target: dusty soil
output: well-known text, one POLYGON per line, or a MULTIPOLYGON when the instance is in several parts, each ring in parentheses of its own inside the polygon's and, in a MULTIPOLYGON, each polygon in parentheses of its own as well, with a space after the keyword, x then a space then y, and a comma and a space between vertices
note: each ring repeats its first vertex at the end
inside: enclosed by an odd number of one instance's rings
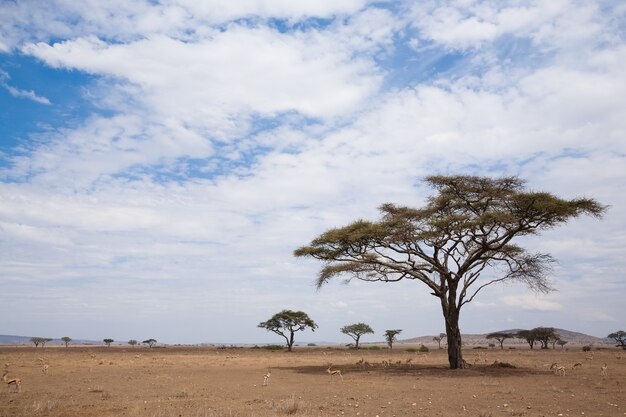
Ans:
POLYGON ((611 350, 593 351, 593 360, 580 350, 468 350, 464 352, 465 361, 476 364, 468 370, 448 370, 445 350, 437 350, 426 353, 408 353, 404 347, 377 351, 352 351, 317 348, 299 348, 292 353, 250 349, 225 349, 184 347, 150 348, 62 347, 29 348, 23 347, 0 347, 0 364, 9 363, 9 376, 22 378, 21 393, 4 386, 0 391, 0 417, 35 416, 75 417, 88 416, 176 417, 353 416, 371 417, 414 416, 626 416, 626 352, 611 350), (565 377, 556 375, 548 369, 553 361, 567 366, 565 377), (344 381, 325 372, 330 363, 343 372, 344 381), (263 375, 270 369, 270 385, 262 387, 263 375), (361 367, 355 363, 362 358, 372 366, 361 367), (600 366, 607 362, 607 377, 602 376, 600 366), (493 365, 495 361, 511 364, 515 368, 493 365), (47 373, 42 372, 42 361, 50 365, 47 373), (580 361, 583 365, 572 371, 572 364, 580 361), (392 366, 383 366, 383 360, 392 362, 392 366))

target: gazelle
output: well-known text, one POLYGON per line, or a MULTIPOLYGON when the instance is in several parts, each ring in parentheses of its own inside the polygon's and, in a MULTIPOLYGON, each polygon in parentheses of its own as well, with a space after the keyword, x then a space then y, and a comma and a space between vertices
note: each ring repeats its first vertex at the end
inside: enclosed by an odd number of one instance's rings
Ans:
POLYGON ((42 366, 42 372, 43 374, 47 374, 49 369, 49 365, 46 363, 45 362, 42 366))
POLYGON ((340 369, 332 369, 332 364, 327 368, 327 372, 331 377, 331 378, 335 375, 339 375, 342 381, 343 381, 343 377, 340 369))
POLYGON ((268 371, 263 377, 263 382, 262 386, 266 386, 269 385, 269 380, 271 376, 271 371, 269 368, 268 371))
POLYGON ((566 376, 565 375, 565 366, 559 364, 555 362, 550 367, 551 371, 552 369, 556 375, 566 376))
POLYGON ((582 367, 582 363, 580 362, 576 362, 572 367, 572 369, 575 369, 579 367, 582 367))
POLYGON ((608 376, 607 375, 607 370, 608 366, 605 362, 601 368, 601 375, 604 377, 608 376))
POLYGON ((21 379, 19 378, 10 378, 6 375, 8 375, 8 370, 5 369, 3 373, 2 378, 5 383, 7 383, 7 389, 11 389, 10 388, 12 384, 16 387, 17 392, 20 392, 21 388, 21 379))

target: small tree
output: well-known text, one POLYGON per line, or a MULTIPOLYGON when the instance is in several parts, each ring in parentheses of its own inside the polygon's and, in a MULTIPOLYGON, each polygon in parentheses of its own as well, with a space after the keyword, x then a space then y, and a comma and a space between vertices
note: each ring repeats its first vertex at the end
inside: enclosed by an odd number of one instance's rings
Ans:
POLYGON ((384 334, 385 339, 391 350, 393 348, 393 344, 396 340, 396 336, 402 332, 402 329, 395 329, 391 330, 386 330, 384 334))
POLYGON ((438 344, 439 349, 442 349, 441 344, 441 343, 446 336, 446 334, 444 333, 440 333, 440 335, 438 336, 433 337, 433 341, 436 341, 438 344))
POLYGON ((537 340, 537 336, 535 332, 532 330, 521 330, 517 332, 515 337, 526 340, 526 341, 529 345, 531 350, 534 348, 534 344, 535 344, 537 340))
POLYGON ((626 350, 626 332, 622 330, 615 332, 608 335, 608 338, 612 339, 617 343, 616 347, 620 347, 624 350, 626 350))
POLYGON ((64 343, 66 348, 67 348, 69 344, 72 340, 70 337, 64 336, 66 337, 62 337, 61 339, 64 343))
POLYGON ((145 340, 141 343, 146 344, 148 344, 151 349, 155 343, 156 345, 157 341, 158 340, 151 338, 146 340, 145 340))
POLYGON ((35 347, 38 347, 40 343, 41 343, 43 338, 39 337, 33 337, 29 339, 33 344, 34 342, 35 347))
POLYGON ((138 344, 137 340, 132 339, 128 341, 128 344, 132 346, 133 347, 134 347, 138 344))
POLYGON ((535 334, 536 340, 541 343, 541 349, 549 349, 548 344, 554 339, 558 339, 559 337, 554 328, 550 327, 538 327, 532 330, 535 334))
POLYGON ((267 321, 259 323, 258 327, 262 328, 275 333, 285 338, 288 351, 291 352, 294 341, 295 332, 306 330, 309 327, 313 332, 318 326, 307 314, 301 311, 283 310, 280 312, 275 314, 267 321))
POLYGON ((491 333, 486 336, 487 339, 496 339, 500 344, 501 349, 503 349, 503 344, 506 339, 513 338, 515 337, 515 335, 511 333, 497 332, 493 332, 495 333, 491 333))
POLYGON ((353 338, 355 342, 355 348, 359 350, 359 341, 361 336, 365 334, 373 334, 374 330, 367 324, 363 323, 355 323, 357 324, 348 325, 341 328, 340 331, 345 334, 353 338))
POLYGON ((561 339, 562 340, 558 340, 557 343, 561 348, 562 350, 564 346, 565 345, 569 342, 567 341, 565 341, 561 339))
POLYGON ((107 338, 108 339, 103 339, 103 342, 108 346, 106 347, 110 347, 111 343, 115 342, 114 341, 113 339, 107 338))

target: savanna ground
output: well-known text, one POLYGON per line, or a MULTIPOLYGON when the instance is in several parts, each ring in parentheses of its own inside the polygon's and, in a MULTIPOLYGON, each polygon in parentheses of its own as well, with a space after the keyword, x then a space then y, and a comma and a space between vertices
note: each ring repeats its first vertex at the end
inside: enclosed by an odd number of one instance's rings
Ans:
POLYGON ((127 347, 0 347, 0 366, 9 363, 10 376, 22 378, 21 393, 10 392, 5 385, 0 392, 0 417, 37 416, 80 417, 84 416, 181 417, 358 416, 366 417, 421 416, 626 416, 626 397, 624 387, 626 372, 626 352, 615 350, 594 350, 592 361, 578 348, 550 350, 464 350, 466 362, 477 364, 468 370, 447 370, 447 351, 435 349, 427 353, 409 353, 404 345, 378 351, 365 350, 357 351, 316 348, 297 348, 291 353, 258 349, 219 349, 204 347, 131 348, 127 347), (567 365, 566 376, 557 376, 548 369, 552 361, 567 365), (325 372, 330 363, 343 372, 344 380, 325 372), (270 368, 271 374, 269 386, 262 387, 263 376, 270 368), (372 365, 363 369, 355 363, 362 358, 372 365), (602 377, 600 367, 605 361, 608 365, 607 377, 602 377), (512 364, 515 368, 494 365, 495 361, 512 364), (42 360, 50 366, 46 375, 42 371, 42 360), (572 371, 572 364, 581 362, 582 366, 572 371), (382 361, 391 361, 393 366, 383 367, 382 361))

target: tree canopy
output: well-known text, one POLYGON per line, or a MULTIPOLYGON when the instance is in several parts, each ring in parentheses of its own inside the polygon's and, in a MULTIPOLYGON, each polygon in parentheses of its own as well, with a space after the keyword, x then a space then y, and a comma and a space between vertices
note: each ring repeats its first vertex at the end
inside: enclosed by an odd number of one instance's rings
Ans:
POLYGON ((108 339, 103 339, 103 342, 108 346, 106 347, 110 347, 111 343, 115 342, 114 341, 113 339, 107 338, 108 339))
POLYGON ((149 345, 150 348, 152 348, 155 343, 156 345, 157 341, 158 340, 152 338, 145 340, 141 343, 149 345))
POLYGON ((385 339, 391 350, 393 348, 393 344, 396 340, 396 336, 402 332, 402 330, 400 329, 393 329, 389 330, 386 330, 384 334, 385 339))
POLYGON ((355 341, 355 348, 359 350, 359 341, 362 335, 367 334, 373 334, 374 330, 366 323, 357 323, 355 324, 347 325, 341 328, 340 331, 345 334, 351 336, 355 341))
POLYGON ((295 332, 302 331, 310 328, 313 332, 319 326, 305 313, 301 311, 283 310, 280 312, 275 314, 267 321, 259 323, 258 327, 264 328, 285 338, 288 351, 292 352, 292 347, 294 343, 294 338, 295 332))
POLYGON ((70 337, 66 336, 64 337, 61 338, 61 339, 64 343, 67 348, 69 344, 72 340, 70 337))
POLYGON ((489 334, 485 337, 488 339, 496 339, 500 344, 501 349, 503 349, 503 344, 506 339, 513 338, 516 336, 514 333, 499 332, 494 332, 489 334))
POLYGON ((615 332, 608 335, 608 338, 612 339, 617 343, 616 347, 622 347, 622 349, 626 350, 626 332, 622 330, 620 330, 615 332))
POLYGON ((330 229, 294 252, 295 256, 318 259, 324 263, 316 282, 319 288, 335 277, 355 278, 366 281, 394 282, 407 279, 420 282, 440 301, 445 322, 448 341, 448 357, 451 368, 462 368, 466 365, 462 358, 459 319, 461 308, 472 300, 488 285, 503 282, 520 282, 538 292, 549 292, 551 288, 548 277, 553 259, 548 253, 532 253, 514 242, 516 238, 537 235, 582 215, 601 217, 606 208, 593 199, 583 198, 564 200, 546 192, 526 191, 522 180, 517 177, 492 178, 471 176, 428 176, 424 182, 437 192, 428 198, 426 207, 416 208, 385 204, 380 207, 382 218, 378 221, 358 220, 344 227, 330 229))

